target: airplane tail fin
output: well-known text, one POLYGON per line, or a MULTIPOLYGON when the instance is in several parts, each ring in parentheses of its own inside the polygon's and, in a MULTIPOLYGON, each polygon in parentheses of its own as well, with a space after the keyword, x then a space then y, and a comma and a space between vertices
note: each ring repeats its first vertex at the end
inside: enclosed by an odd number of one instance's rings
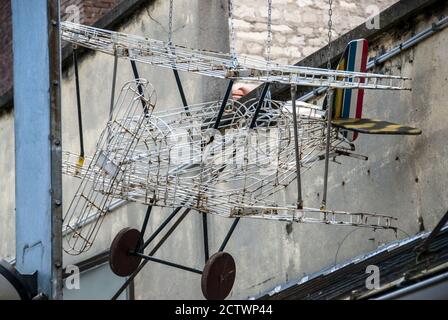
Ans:
MULTIPOLYGON (((418 135, 422 133, 420 129, 381 120, 362 118, 364 91, 363 89, 336 89, 333 102, 333 125, 339 128, 344 136, 351 142, 356 140, 359 133, 369 134, 418 135)), ((368 53, 368 41, 364 39, 350 41, 336 69, 342 71, 362 72, 366 72, 368 53)), ((360 82, 365 81, 361 78, 360 82)))

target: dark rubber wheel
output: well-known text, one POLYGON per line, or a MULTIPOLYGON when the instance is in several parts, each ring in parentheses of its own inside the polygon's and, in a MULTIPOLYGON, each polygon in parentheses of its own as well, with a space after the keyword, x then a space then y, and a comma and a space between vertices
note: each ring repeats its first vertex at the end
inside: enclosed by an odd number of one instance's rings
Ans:
POLYGON ((201 281, 201 286, 204 297, 208 300, 222 300, 226 298, 232 290, 236 275, 236 267, 234 259, 230 254, 223 252, 219 252, 210 257, 204 268, 201 281))

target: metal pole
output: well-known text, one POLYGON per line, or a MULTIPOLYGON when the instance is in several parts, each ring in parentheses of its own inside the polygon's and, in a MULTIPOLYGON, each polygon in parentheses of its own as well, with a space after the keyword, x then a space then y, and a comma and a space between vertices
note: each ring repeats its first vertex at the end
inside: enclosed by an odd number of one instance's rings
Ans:
POLYGON ((38 291, 51 299, 62 299, 62 208, 61 135, 60 80, 59 6, 59 0, 12 0, 12 6, 14 77, 14 118, 15 134, 16 224, 16 267, 23 275, 38 272, 38 291))
POLYGON ((300 157, 299 140, 298 129, 298 125, 296 105, 296 98, 297 86, 292 84, 291 89, 292 108, 293 114, 294 132, 295 152, 296 163, 297 183, 297 209, 303 209, 303 202, 302 195, 301 180, 300 157))

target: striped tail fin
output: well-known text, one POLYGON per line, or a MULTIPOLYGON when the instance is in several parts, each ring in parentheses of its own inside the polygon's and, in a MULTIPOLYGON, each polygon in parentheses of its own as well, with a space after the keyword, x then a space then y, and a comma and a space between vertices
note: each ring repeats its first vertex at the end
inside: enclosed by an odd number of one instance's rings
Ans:
MULTIPOLYGON (((360 89, 336 89, 335 92, 333 109, 334 111, 333 116, 333 120, 353 118, 358 119, 362 118, 362 113, 364 94, 364 90, 360 89)), ((354 40, 349 43, 338 65, 337 70, 359 72, 366 72, 368 53, 368 41, 364 39, 357 40, 354 40)), ((351 141, 355 141, 358 135, 357 132, 343 130, 343 133, 346 138, 351 141)), ((365 79, 360 79, 362 83, 365 79)))

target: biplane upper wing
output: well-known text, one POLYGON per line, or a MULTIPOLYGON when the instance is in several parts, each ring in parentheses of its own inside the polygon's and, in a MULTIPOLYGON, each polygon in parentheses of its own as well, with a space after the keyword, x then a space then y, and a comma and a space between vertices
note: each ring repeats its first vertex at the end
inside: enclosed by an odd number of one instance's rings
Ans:
POLYGON ((423 132, 420 129, 398 124, 382 120, 362 118, 359 119, 355 118, 348 118, 344 119, 337 119, 332 121, 333 125, 338 128, 355 132, 366 134, 396 135, 419 135, 423 132))

